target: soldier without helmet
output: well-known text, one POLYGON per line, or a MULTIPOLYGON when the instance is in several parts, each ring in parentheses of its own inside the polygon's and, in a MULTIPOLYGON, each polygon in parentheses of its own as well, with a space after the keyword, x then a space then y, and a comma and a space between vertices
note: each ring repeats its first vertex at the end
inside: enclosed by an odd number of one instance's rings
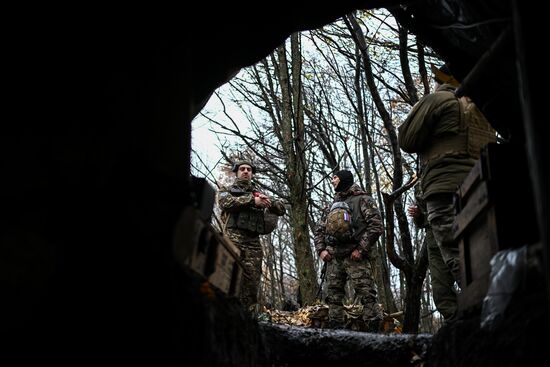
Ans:
POLYGON ((221 218, 226 235, 230 238, 241 251, 241 260, 245 267, 245 274, 241 277, 240 294, 240 301, 247 310, 254 310, 258 308, 258 291, 261 278, 261 271, 263 254, 259 238, 259 234, 265 234, 274 229, 273 216, 282 216, 287 211, 281 201, 273 200, 266 194, 261 192, 253 180, 252 180, 257 168, 250 161, 242 160, 234 164, 232 170, 236 175, 234 183, 227 187, 222 187, 218 194, 218 203, 221 210, 221 218))

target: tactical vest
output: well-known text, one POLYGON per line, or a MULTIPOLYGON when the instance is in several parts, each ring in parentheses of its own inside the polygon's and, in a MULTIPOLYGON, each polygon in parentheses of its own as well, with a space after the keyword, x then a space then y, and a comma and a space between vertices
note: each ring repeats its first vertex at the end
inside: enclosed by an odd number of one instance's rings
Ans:
POLYGON ((250 208, 238 212, 230 213, 228 219, 227 228, 234 228, 247 230, 253 232, 260 234, 265 234, 264 213, 262 209, 250 208))
POLYGON ((352 229, 350 238, 345 238, 341 239, 341 244, 348 243, 358 243, 367 227, 367 223, 363 217, 360 208, 360 202, 363 195, 349 195, 344 201, 349 207, 351 211, 351 225, 352 229))
MULTIPOLYGON (((246 230, 260 234, 266 233, 266 230, 264 220, 264 210, 259 208, 250 207, 243 210, 229 213, 226 227, 246 230)), ((241 196, 247 194, 251 194, 251 192, 243 190, 234 186, 228 191, 235 196, 241 196)))
MULTIPOLYGON (((450 155, 466 154, 475 159, 479 159, 481 148, 487 144, 496 141, 496 133, 479 109, 466 97, 462 97, 457 100, 459 107, 459 130, 458 134, 433 140, 427 149, 419 153, 420 162, 424 166, 439 158, 450 155)), ((449 93, 455 98, 457 97, 451 92, 445 91, 440 93, 449 93)))

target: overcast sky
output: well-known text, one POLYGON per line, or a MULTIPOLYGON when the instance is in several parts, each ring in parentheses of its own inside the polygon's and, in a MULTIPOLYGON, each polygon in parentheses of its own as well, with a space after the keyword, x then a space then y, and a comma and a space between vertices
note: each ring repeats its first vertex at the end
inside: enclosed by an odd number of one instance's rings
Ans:
MULTIPOLYGON (((192 173, 202 178, 207 169, 202 165, 201 160, 216 177, 218 173, 218 164, 223 162, 220 150, 222 143, 228 141, 232 143, 240 140, 227 134, 217 134, 211 130, 222 130, 213 124, 201 114, 207 115, 211 119, 224 123, 231 124, 223 112, 223 106, 218 96, 214 93, 203 109, 192 122, 192 162, 201 169, 201 173, 192 169, 192 173)), ((248 122, 238 107, 230 101, 228 90, 229 92, 230 87, 228 83, 218 88, 217 92, 223 99, 223 103, 227 112, 238 125, 242 131, 247 131, 248 122)))

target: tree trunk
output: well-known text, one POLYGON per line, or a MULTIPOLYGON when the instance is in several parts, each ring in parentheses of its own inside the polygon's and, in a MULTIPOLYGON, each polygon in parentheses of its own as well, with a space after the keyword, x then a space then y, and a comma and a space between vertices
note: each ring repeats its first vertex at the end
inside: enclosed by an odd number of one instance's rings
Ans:
MULTIPOLYGON (((388 141, 390 142, 393 161, 393 191, 391 195, 385 194, 384 200, 386 208, 386 246, 389 258, 393 265, 402 271, 407 285, 404 295, 407 302, 413 301, 413 297, 417 297, 413 304, 407 304, 408 312, 405 312, 404 322, 411 330, 418 329, 420 293, 415 289, 409 289, 408 285, 415 285, 416 281, 410 277, 416 274, 417 266, 425 262, 421 257, 415 260, 410 235, 408 223, 400 196, 403 179, 402 157, 397 141, 397 133, 395 127, 376 86, 372 68, 372 64, 363 32, 356 19, 354 14, 348 14, 344 19, 348 28, 362 55, 366 80, 374 103, 386 130, 388 141), (401 250, 402 254, 398 254, 394 247, 394 208, 397 215, 397 221, 401 238, 401 250), (415 310, 418 314, 415 316, 411 315, 415 310), (416 327, 411 325, 416 321, 416 327), (408 320, 409 316, 413 318, 408 320)), ((408 60, 402 60, 407 57, 406 52, 401 52, 401 58, 402 68, 408 69, 408 60)), ((406 38, 400 37, 400 47, 406 47, 406 38)), ((421 253, 427 260, 427 253, 421 253)))
POLYGON ((288 71, 288 64, 284 45, 277 49, 278 63, 278 75, 282 96, 282 112, 281 125, 282 139, 281 143, 287 168, 286 174, 292 208, 290 212, 290 221, 299 283, 303 304, 312 304, 315 300, 316 290, 318 286, 313 257, 309 238, 306 181, 307 169, 305 163, 305 135, 301 77, 301 56, 299 34, 295 33, 290 37, 291 51, 291 80, 288 71))
POLYGON ((266 239, 266 247, 269 249, 267 259, 266 265, 267 265, 270 278, 269 282, 270 286, 270 293, 271 303, 270 301, 272 307, 277 304, 276 299, 276 283, 274 254, 274 247, 272 241, 271 234, 266 239))
MULTIPOLYGON (((406 286, 404 315, 403 332, 408 333, 418 333, 420 320, 421 308, 421 300, 423 288, 423 282, 425 277, 427 265, 427 260, 425 264, 420 264, 416 267, 413 268, 413 272, 406 277, 406 286)), ((427 247, 422 245, 421 253, 419 254, 419 258, 427 258, 427 247)))

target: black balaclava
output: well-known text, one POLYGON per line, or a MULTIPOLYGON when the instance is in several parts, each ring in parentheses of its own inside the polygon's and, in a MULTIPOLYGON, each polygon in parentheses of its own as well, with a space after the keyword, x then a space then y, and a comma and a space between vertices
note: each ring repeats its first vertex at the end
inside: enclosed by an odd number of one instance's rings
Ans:
POLYGON ((348 170, 341 170, 335 173, 335 175, 339 177, 340 181, 338 185, 336 186, 335 191, 338 192, 342 192, 347 190, 352 186, 353 182, 353 177, 352 173, 348 170))

